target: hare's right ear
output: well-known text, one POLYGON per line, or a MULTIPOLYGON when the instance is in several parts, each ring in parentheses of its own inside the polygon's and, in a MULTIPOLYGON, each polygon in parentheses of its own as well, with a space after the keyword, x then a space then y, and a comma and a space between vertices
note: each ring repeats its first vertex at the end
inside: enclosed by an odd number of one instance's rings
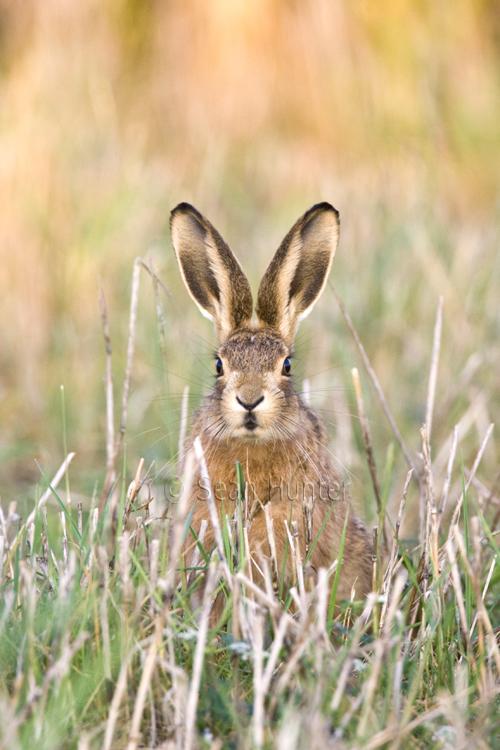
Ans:
POLYGON ((228 246, 214 227, 194 207, 187 203, 181 203, 171 212, 170 227, 173 245, 183 278, 189 293, 204 315, 214 322, 218 340, 222 343, 237 329, 247 325, 251 322, 253 303, 249 283, 239 263, 228 246))
POLYGON ((271 262, 261 282, 257 298, 256 311, 261 324, 279 331, 287 345, 292 345, 299 322, 309 313, 324 288, 338 242, 339 234, 339 213, 328 203, 324 202, 313 206, 298 220, 284 239, 271 262))

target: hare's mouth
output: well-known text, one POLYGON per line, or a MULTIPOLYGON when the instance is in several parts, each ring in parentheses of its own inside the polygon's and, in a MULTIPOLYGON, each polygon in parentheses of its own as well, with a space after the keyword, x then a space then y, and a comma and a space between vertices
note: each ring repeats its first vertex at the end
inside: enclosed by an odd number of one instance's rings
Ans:
POLYGON ((243 421, 243 425, 248 431, 253 432, 259 425, 255 417, 252 413, 246 415, 243 421))

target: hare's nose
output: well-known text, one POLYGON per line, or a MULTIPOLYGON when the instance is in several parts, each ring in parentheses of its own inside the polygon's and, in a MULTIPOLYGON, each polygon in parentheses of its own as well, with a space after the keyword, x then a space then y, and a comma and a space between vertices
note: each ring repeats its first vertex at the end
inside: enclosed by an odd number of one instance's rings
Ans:
POLYGON ((256 400, 256 401, 251 404, 248 404, 243 401, 237 396, 236 395, 236 399, 239 404, 245 409, 249 412, 252 412, 258 405, 264 401, 264 396, 262 396, 256 400))

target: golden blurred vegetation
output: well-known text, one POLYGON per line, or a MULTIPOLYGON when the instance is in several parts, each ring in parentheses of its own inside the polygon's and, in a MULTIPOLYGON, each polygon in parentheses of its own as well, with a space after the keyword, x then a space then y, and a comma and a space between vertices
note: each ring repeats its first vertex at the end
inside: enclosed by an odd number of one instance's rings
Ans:
MULTIPOLYGON (((255 287, 279 241, 299 215, 316 201, 329 200, 340 210, 343 232, 331 279, 349 309, 399 423, 416 447, 424 414, 433 325, 439 294, 444 295, 445 313, 434 433, 441 442, 469 409, 470 446, 464 434, 464 461, 473 455, 488 423, 499 416, 500 263, 499 259, 500 165, 500 9, 495 0, 457 0, 452 5, 424 0, 387 0, 382 5, 361 0, 183 0, 22 0, 0 0, 0 453, 6 485, 20 488, 39 477, 35 455, 50 473, 63 459, 61 384, 65 386, 68 449, 78 451, 73 467, 87 490, 104 473, 105 423, 104 387, 105 357, 97 297, 97 278, 101 276, 108 306, 118 396, 123 378, 132 264, 137 255, 152 263, 173 297, 163 299, 168 330, 167 362, 162 361, 150 279, 141 278, 138 339, 132 381, 127 447, 130 462, 141 455, 157 459, 157 470, 175 453, 180 395, 186 383, 199 395, 201 379, 209 385, 215 336, 182 289, 168 235, 168 213, 181 199, 191 201, 217 226, 236 252, 255 287)), ((359 361, 328 289, 317 309, 304 325, 298 347, 304 376, 311 377, 313 400, 339 429, 331 432, 334 449, 353 471, 355 496, 367 470, 354 449, 360 438, 348 414, 353 411, 349 369, 359 361)), ((384 451, 391 434, 365 382, 377 451, 384 451)), ((498 464, 498 447, 491 441, 485 460, 487 470, 498 464)))

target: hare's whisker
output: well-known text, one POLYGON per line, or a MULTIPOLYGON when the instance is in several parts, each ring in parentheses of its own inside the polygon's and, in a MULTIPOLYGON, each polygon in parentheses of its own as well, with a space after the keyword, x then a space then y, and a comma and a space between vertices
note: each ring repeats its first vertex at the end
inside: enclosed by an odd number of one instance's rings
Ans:
MULTIPOLYGON (((350 475, 350 472, 326 445, 315 436, 310 434, 309 438, 310 437, 328 452, 331 456, 343 469, 346 472, 350 475)), ((299 428, 301 428, 301 426, 289 417, 284 417, 288 421, 292 423, 299 428)), ((323 471, 325 476, 329 473, 326 467, 322 466, 323 471)))

